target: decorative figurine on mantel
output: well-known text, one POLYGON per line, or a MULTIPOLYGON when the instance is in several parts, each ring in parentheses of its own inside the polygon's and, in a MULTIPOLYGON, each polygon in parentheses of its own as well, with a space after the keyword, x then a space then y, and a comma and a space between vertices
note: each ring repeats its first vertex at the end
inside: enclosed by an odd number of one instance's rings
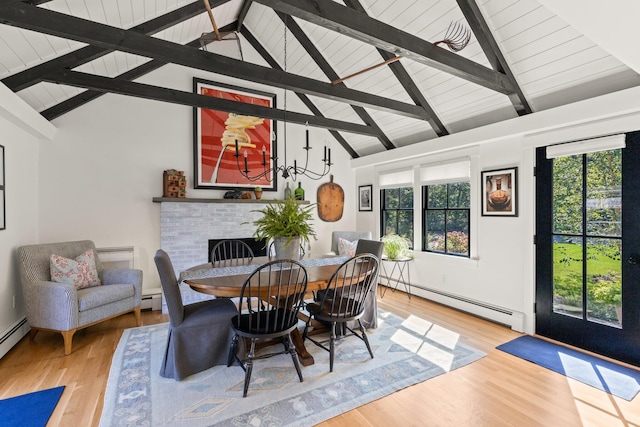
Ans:
POLYGON ((173 169, 168 169, 163 172, 163 197, 176 198, 186 198, 186 177, 184 171, 180 171, 173 169))
POLYGON ((261 199, 263 192, 263 191, 262 187, 258 186, 254 188, 254 194, 256 199, 261 199))

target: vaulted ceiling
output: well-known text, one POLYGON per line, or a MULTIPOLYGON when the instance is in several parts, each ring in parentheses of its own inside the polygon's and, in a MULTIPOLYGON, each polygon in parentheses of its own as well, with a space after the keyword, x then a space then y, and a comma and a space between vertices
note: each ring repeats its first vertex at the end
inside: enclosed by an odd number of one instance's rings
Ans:
MULTIPOLYGON (((221 101, 189 92, 139 83, 136 79, 169 63, 237 78, 273 88, 286 89, 299 98, 304 107, 287 113, 287 122, 327 128, 353 159, 435 138, 639 85, 640 75, 535 0, 208 0, 0 0, 0 81, 50 121, 109 92, 166 102, 252 114, 245 104, 221 101), (457 53, 438 43, 452 24, 471 31, 470 43, 457 53), (207 3, 224 40, 216 40, 207 3)), ((281 120, 285 116, 282 106, 256 115, 281 120)))

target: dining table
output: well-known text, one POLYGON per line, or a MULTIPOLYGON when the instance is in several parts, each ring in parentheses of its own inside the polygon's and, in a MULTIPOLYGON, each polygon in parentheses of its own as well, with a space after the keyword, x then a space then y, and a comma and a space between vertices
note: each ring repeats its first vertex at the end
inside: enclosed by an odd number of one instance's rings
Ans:
MULTIPOLYGON (((273 259, 266 257, 255 257, 249 264, 219 267, 213 267, 211 263, 198 265, 181 272, 179 280, 187 285, 196 292, 221 297, 235 298, 240 297, 243 285, 248 277, 256 268, 273 259)), ((338 267, 350 258, 345 256, 325 256, 316 258, 310 257, 299 260, 307 272, 307 294, 326 288, 328 282, 338 267)), ((294 329, 292 337, 300 362, 304 367, 314 364, 313 356, 306 349, 302 335, 298 329, 294 329)), ((302 314, 302 320, 306 320, 306 315, 302 314)))

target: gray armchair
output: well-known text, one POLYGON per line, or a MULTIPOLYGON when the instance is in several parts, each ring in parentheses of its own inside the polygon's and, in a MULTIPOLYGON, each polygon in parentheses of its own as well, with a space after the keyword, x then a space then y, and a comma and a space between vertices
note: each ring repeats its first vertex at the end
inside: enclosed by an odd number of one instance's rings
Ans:
POLYGON ((64 338, 65 356, 72 352, 72 338, 76 331, 126 313, 134 312, 137 326, 141 326, 141 315, 140 311, 142 284, 142 271, 130 269, 122 270, 103 269, 96 254, 96 266, 102 285, 78 289, 74 285, 51 281, 50 258, 52 254, 74 259, 91 248, 95 252, 95 245, 91 240, 22 246, 18 249, 19 259, 19 269, 24 295, 27 319, 31 328, 32 340, 39 330, 60 332, 64 338))

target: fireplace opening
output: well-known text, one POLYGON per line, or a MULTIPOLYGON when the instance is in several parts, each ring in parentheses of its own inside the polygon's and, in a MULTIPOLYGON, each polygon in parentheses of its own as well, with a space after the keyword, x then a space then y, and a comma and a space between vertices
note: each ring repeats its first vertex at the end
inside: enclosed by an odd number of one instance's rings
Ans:
MULTIPOLYGON (((251 249, 256 257, 262 256, 266 256, 267 252, 265 239, 257 240, 251 237, 249 238, 236 238, 214 239, 208 239, 208 251, 207 256, 208 262, 211 262, 211 252, 214 246, 221 241, 228 240, 232 239, 241 241, 247 244, 251 249)), ((233 258, 238 254, 231 253, 228 258, 233 258)))

